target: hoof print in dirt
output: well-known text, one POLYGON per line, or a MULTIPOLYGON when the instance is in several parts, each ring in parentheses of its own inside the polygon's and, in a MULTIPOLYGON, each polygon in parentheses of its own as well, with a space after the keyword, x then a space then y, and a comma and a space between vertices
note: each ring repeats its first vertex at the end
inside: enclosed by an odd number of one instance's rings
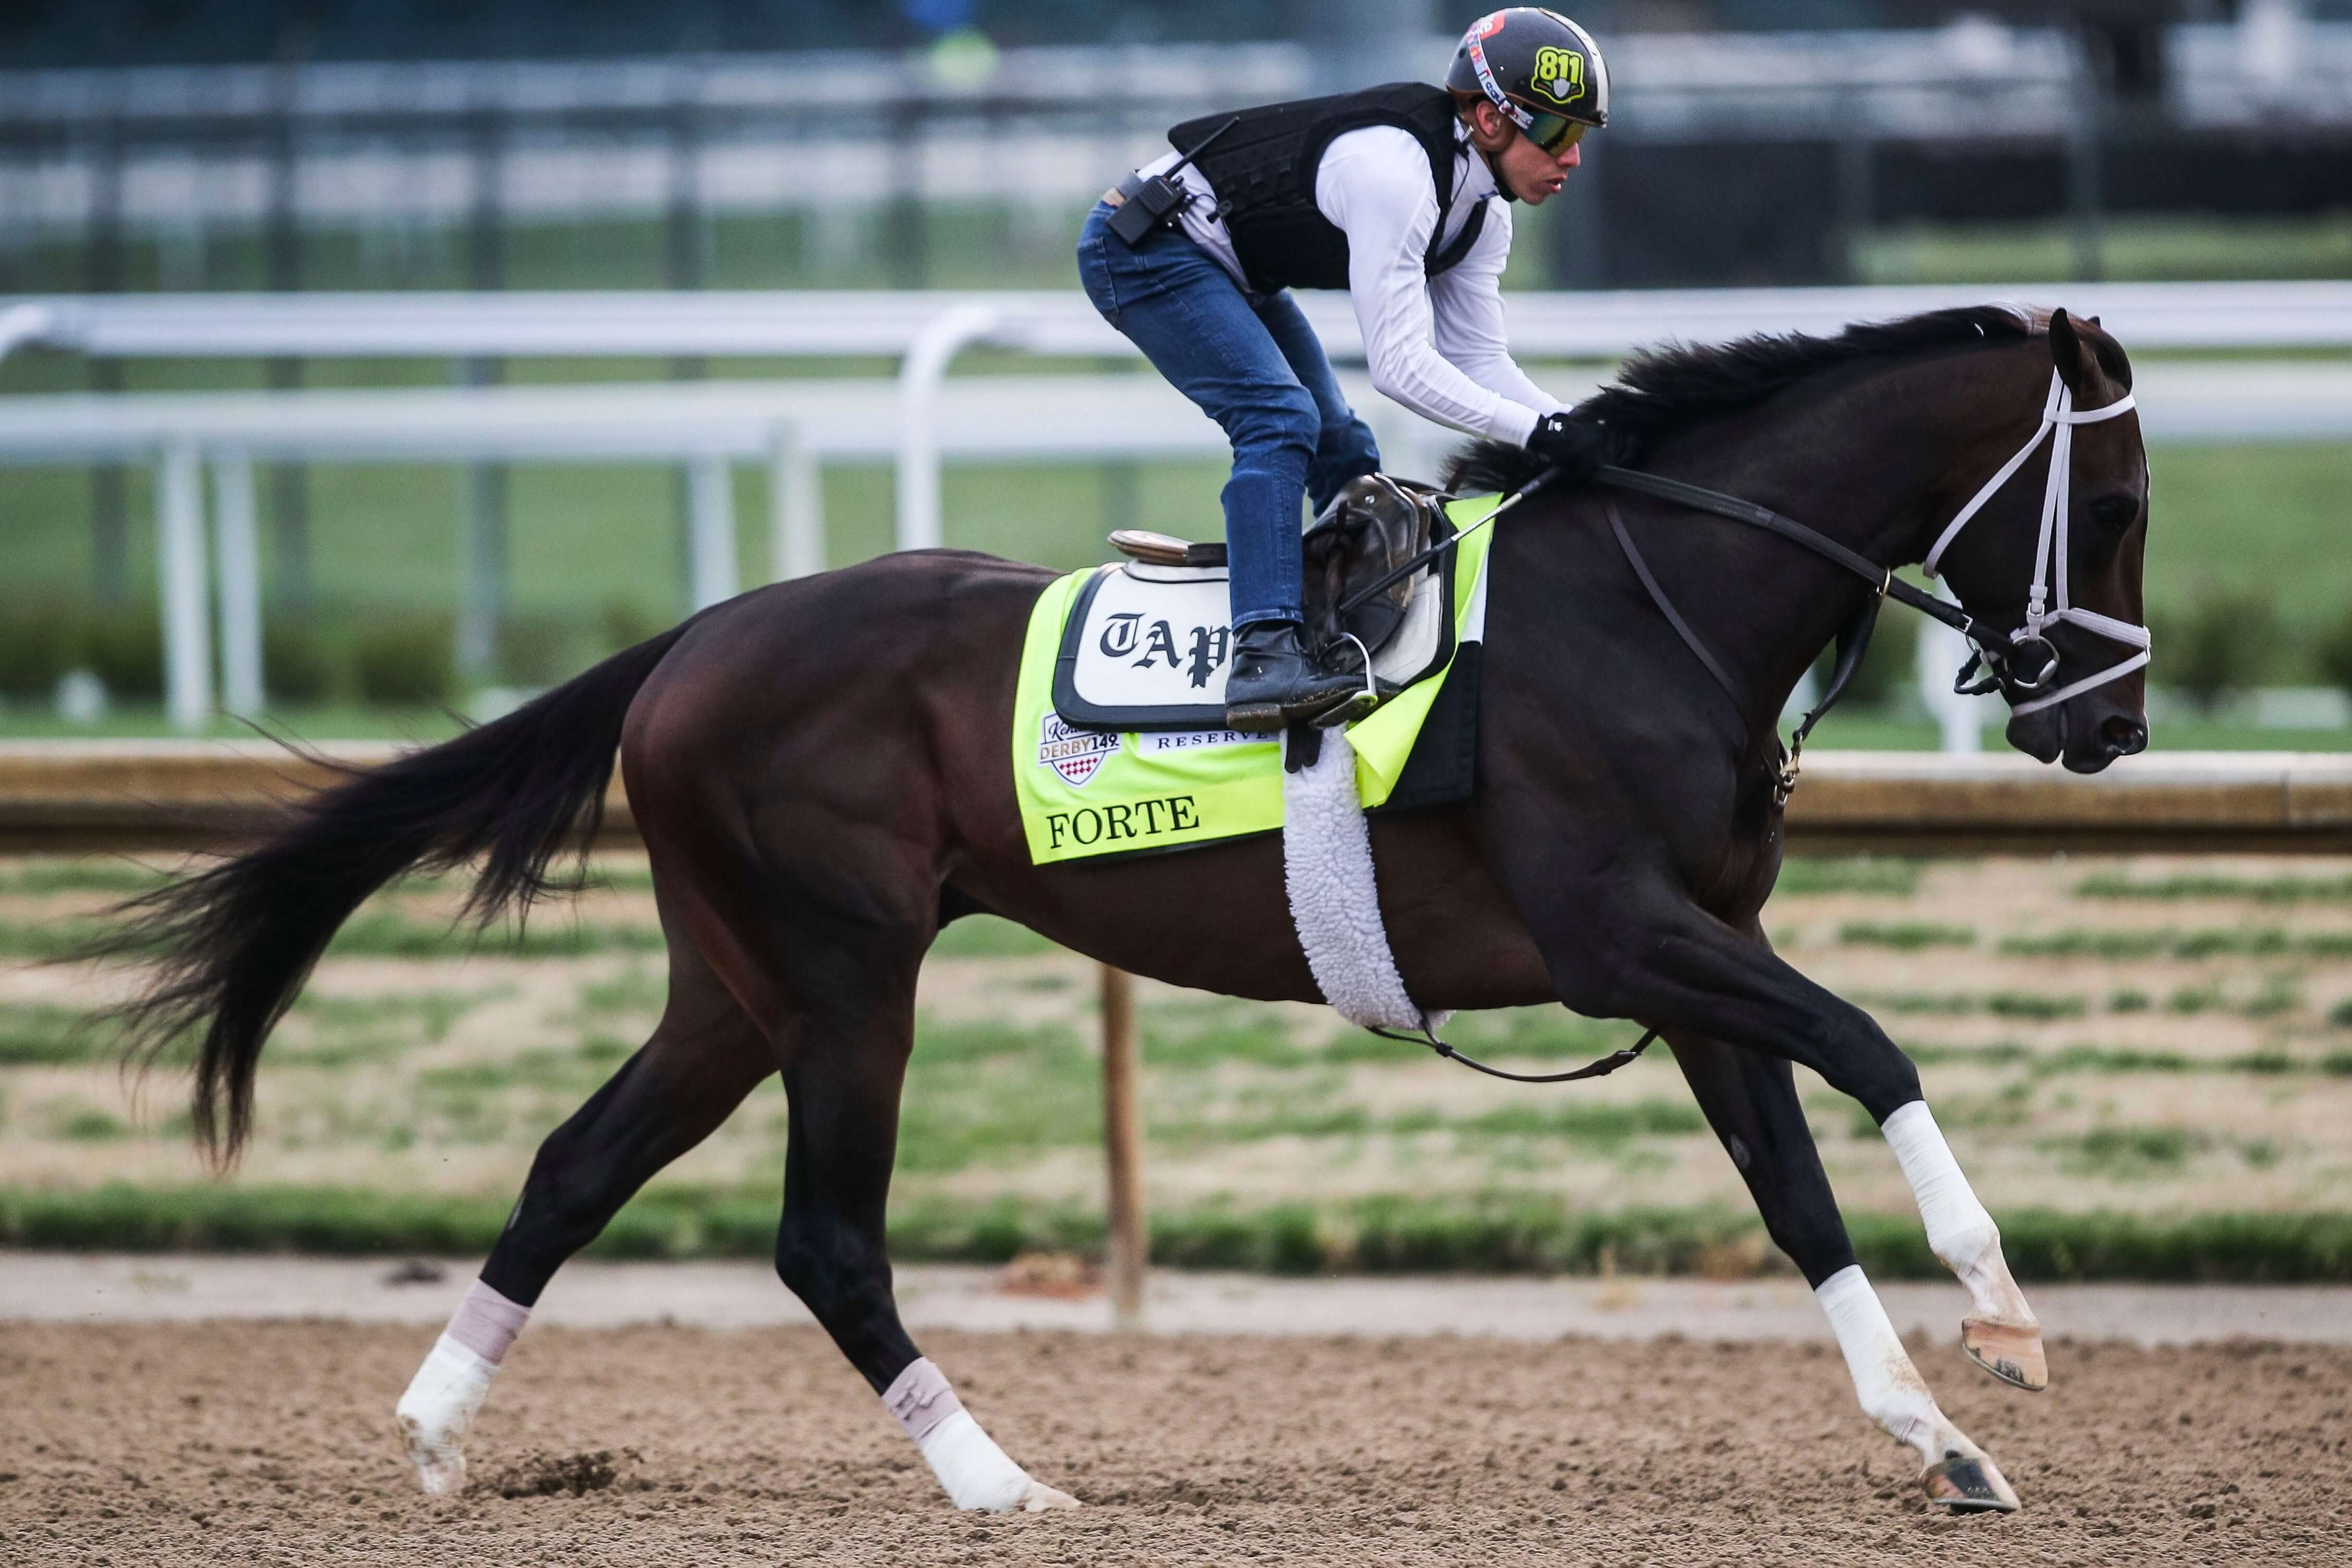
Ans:
POLYGON ((609 1449, 567 1455, 533 1454, 509 1466, 483 1483, 483 1489, 507 1499, 571 1494, 576 1497, 612 1487, 617 1478, 619 1462, 635 1462, 637 1455, 626 1449, 618 1457, 609 1449))
POLYGON ((1929 1500, 1955 1512, 2015 1512, 2021 1505, 2015 1493, 1990 1458, 1979 1456, 1951 1455, 1927 1468, 1921 1479, 1929 1500))

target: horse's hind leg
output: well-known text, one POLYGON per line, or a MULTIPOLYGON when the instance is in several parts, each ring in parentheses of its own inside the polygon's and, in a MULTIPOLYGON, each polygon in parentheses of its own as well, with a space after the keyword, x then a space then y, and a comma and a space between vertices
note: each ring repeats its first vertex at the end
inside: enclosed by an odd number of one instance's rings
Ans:
POLYGON ((965 1412, 944 1375, 909 1340, 897 1311, 885 1237, 885 1208, 895 1154, 900 1093, 912 1040, 914 987, 920 947, 895 952, 825 950, 824 937, 803 926, 782 973, 792 1012, 784 1030, 785 1082, 790 1103, 784 1208, 777 1237, 776 1268, 908 1433, 957 1508, 1007 1511, 1076 1507, 1076 1500, 1027 1476, 965 1412))
POLYGON ((1785 1061, 1677 1031, 1667 1037, 1676 1059, 1703 1110, 1746 1182, 1773 1239, 1798 1267, 1830 1320, 1864 1412, 1892 1436, 1919 1451, 1924 1464, 1923 1480, 1930 1499, 1957 1509, 2015 1510, 2018 1499, 1993 1462, 1944 1415, 1906 1352, 1854 1255, 1785 1061))
POLYGON ((708 1136, 776 1066, 771 1046, 686 942, 672 943, 670 993, 664 1016, 647 1043, 572 1116, 543 1142, 517 1205, 478 1279, 399 1403, 397 1416, 424 1490, 437 1494, 458 1491, 466 1479, 462 1440, 509 1346, 557 1268, 596 1237, 645 1181, 708 1136))

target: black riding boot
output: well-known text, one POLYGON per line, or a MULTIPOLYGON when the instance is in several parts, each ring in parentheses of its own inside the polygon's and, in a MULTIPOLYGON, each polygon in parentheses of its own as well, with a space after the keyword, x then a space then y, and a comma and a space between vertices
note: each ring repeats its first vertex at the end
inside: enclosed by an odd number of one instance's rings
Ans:
POLYGON ((1363 689, 1363 677, 1326 668, 1306 651, 1299 625, 1284 621, 1252 622, 1238 632, 1225 689, 1228 727, 1246 732, 1277 732, 1292 723, 1318 718, 1363 689))

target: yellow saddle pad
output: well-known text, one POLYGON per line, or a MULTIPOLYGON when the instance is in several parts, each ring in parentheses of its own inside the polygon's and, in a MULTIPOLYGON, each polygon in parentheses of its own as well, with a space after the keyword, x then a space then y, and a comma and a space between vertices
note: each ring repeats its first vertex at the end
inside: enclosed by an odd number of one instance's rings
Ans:
MULTIPOLYGON (((1109 731, 1073 726, 1055 708, 1055 676, 1071 610, 1104 567, 1069 574, 1049 584, 1033 610, 1023 648, 1012 739, 1013 771, 1025 838, 1034 864, 1179 847, 1280 829, 1284 817, 1281 741, 1214 728, 1109 731)), ((1470 752, 1475 735, 1476 667, 1482 654, 1490 526, 1462 538, 1450 578, 1454 650, 1444 667, 1399 693, 1347 731, 1356 754, 1359 793, 1365 808, 1431 804, 1468 795, 1470 752), (1442 696, 1449 720, 1432 724, 1442 696)), ((1491 510, 1492 497, 1452 501, 1447 510, 1458 526, 1491 510)))

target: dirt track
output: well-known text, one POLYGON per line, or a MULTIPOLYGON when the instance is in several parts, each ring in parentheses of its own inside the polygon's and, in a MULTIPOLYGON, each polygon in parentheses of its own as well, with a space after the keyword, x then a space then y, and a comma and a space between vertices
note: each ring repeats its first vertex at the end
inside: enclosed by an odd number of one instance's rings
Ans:
POLYGON ((536 1330, 520 1345, 474 1433, 474 1489, 445 1503, 420 1496, 395 1448, 388 1411, 428 1338, 415 1329, 303 1322, 0 1327, 0 1560, 13 1564, 160 1563, 2024 1563, 2352 1562, 2345 1519, 2352 1350, 2252 1344, 2164 1351, 2063 1343, 2053 1347, 2054 1392, 2039 1399, 2001 1390, 1942 1346, 1914 1348, 1950 1413, 1999 1458, 2027 1503, 2015 1518, 1943 1519, 1919 1498, 1910 1460, 1865 1426, 1832 1350, 1820 1346, 1173 1337, 1133 1342, 1066 1333, 929 1334, 926 1343, 993 1434, 1034 1472, 1091 1505, 1074 1514, 996 1521, 953 1514, 871 1396, 814 1330, 536 1330))

